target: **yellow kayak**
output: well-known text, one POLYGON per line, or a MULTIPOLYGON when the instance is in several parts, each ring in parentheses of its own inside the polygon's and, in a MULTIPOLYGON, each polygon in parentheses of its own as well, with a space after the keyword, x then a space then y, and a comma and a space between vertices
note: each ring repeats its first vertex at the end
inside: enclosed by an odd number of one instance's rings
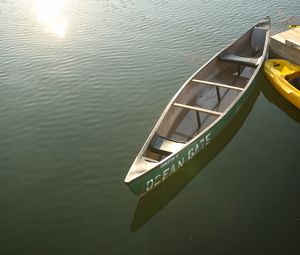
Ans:
POLYGON ((264 70, 266 75, 268 79, 283 97, 284 97, 299 109, 300 109, 300 67, 286 60, 280 59, 271 59, 264 62, 264 70))
POLYGON ((295 24, 292 24, 288 25, 288 27, 289 29, 300 28, 300 25, 295 24))

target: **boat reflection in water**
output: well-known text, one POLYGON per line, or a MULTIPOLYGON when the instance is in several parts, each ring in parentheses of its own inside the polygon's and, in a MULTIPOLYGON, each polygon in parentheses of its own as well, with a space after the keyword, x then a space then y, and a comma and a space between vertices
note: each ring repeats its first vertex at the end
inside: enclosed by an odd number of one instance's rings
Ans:
POLYGON ((263 83, 262 74, 261 72, 256 79, 254 86, 256 86, 252 95, 248 99, 240 110, 231 121, 218 136, 218 137, 211 142, 205 149, 163 182, 155 188, 139 198, 131 228, 133 232, 137 230, 142 226, 153 216, 160 210, 180 192, 216 155, 221 151, 234 136, 243 124, 248 115, 251 111, 256 100, 260 92, 262 81, 263 83))
POLYGON ((263 93, 263 94, 268 101, 272 103, 278 107, 295 121, 299 123, 300 123, 300 117, 299 110, 294 106, 278 92, 276 90, 268 81, 264 82, 261 88, 263 93))

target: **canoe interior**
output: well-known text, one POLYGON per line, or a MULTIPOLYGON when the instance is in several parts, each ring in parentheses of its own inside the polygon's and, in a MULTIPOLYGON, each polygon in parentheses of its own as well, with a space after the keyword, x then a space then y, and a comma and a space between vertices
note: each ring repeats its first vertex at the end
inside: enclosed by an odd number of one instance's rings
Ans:
MULTIPOLYGON (((222 115, 245 88, 257 67, 255 66, 249 66, 232 62, 224 61, 220 57, 215 57, 203 68, 191 78, 176 97, 158 126, 147 148, 143 151, 142 156, 151 162, 160 161, 169 155, 177 151, 193 138, 199 134, 219 118, 221 118, 222 115), (215 84, 228 85, 230 88, 213 85, 215 84), (200 111, 198 108, 211 111, 212 112, 200 111)), ((251 47, 251 41, 252 29, 235 43, 225 50, 227 52, 247 58, 259 58, 263 52, 262 50, 257 51, 251 47)), ((264 41, 260 43, 264 44, 264 41)))
MULTIPOLYGON (((197 82, 190 81, 173 102, 185 105, 197 107, 220 113, 220 115, 183 108, 172 104, 158 128, 156 134, 159 136, 175 142, 184 144, 193 138, 216 120, 221 117, 222 113, 229 107, 242 91, 243 90, 238 90, 220 87, 217 87, 197 82)), ((213 62, 217 62, 209 80, 209 76, 204 80, 219 83, 226 84, 240 88, 245 88, 255 68, 245 67, 242 72, 244 71, 245 77, 234 75, 237 71, 235 66, 233 64, 221 63, 218 59, 213 62)), ((160 152, 152 147, 153 140, 149 147, 144 152, 143 156, 149 158, 159 161, 165 157, 172 153, 172 151, 166 153, 160 152)), ((152 138, 157 140, 157 135, 152 138)))

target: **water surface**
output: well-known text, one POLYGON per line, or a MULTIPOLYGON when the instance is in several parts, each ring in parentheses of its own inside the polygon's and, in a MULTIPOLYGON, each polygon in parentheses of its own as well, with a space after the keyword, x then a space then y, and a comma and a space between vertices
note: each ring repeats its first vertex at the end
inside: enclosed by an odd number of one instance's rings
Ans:
POLYGON ((285 101, 261 76, 258 80, 256 93, 245 108, 244 113, 224 132, 224 136, 206 152, 205 161, 197 157, 165 185, 152 194, 138 200, 122 182, 133 160, 165 106, 185 80, 202 64, 264 16, 271 15, 273 33, 284 29, 292 16, 300 14, 298 1, 246 1, 94 0, 53 0, 0 0, 0 6, 0 120, 0 227, 0 254, 241 254, 299 254, 300 216, 299 112, 285 101))

